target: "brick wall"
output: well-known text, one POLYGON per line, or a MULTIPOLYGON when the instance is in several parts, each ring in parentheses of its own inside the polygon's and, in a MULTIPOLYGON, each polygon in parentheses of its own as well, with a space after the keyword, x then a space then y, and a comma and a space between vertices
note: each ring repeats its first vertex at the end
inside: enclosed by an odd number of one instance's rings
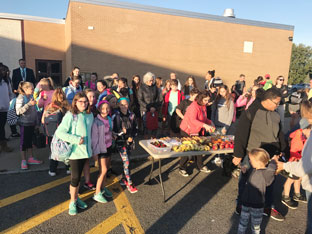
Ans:
POLYGON ((63 78, 64 80, 65 72, 65 25, 63 24, 51 23, 34 21, 24 20, 24 28, 25 52, 27 64, 27 67, 32 68, 36 72, 35 61, 36 59, 51 60, 62 60, 62 68, 63 78))
MULTIPOLYGON (((270 73, 273 78, 279 75, 288 76, 292 42, 288 41, 288 36, 293 36, 293 31, 236 24, 155 13, 124 9, 76 2, 70 2, 69 9, 70 13, 66 19, 71 21, 71 46, 72 66, 76 65, 80 67, 82 71, 90 72, 95 71, 101 76, 117 72, 122 76, 129 78, 134 74, 142 75, 147 71, 152 71, 158 76, 168 78, 170 70, 177 72, 179 79, 183 82, 188 74, 194 75, 200 85, 204 82, 204 76, 208 70, 215 69, 216 75, 221 77, 229 86, 238 78, 239 74, 244 73, 249 84, 259 75, 270 73), (253 53, 243 53, 244 41, 253 41, 253 53), (93 30, 88 30, 89 26, 93 26, 93 30)), ((70 72, 68 65, 66 73, 70 72)))

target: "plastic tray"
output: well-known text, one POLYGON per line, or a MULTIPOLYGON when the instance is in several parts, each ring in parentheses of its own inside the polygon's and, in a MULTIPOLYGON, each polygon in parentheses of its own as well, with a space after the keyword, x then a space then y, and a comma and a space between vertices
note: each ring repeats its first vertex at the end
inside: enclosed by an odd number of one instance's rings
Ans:
POLYGON ((152 150, 154 153, 158 154, 169 153, 171 150, 171 145, 168 143, 162 140, 148 140, 147 142, 148 148, 152 150), (157 147, 153 145, 150 143, 155 141, 157 141, 161 142, 167 146, 168 147, 162 148, 157 147))

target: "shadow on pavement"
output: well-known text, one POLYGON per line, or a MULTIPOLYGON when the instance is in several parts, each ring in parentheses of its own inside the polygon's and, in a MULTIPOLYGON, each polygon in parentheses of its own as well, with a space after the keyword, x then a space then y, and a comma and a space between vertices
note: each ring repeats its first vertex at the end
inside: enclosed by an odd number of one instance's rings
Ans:
POLYGON ((222 187, 229 182, 231 178, 222 176, 221 175, 220 171, 217 170, 208 175, 208 176, 189 192, 150 227, 146 231, 147 234, 164 233, 164 229, 166 233, 178 233, 189 220, 191 220, 194 215, 217 194, 222 187))

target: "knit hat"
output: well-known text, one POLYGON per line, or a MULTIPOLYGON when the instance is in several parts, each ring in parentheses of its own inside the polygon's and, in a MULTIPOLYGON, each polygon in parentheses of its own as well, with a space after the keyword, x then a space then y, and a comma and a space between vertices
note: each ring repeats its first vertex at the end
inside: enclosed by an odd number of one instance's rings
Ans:
POLYGON ((109 106, 109 102, 107 100, 103 100, 99 102, 96 106, 99 111, 100 109, 102 104, 107 103, 109 106))

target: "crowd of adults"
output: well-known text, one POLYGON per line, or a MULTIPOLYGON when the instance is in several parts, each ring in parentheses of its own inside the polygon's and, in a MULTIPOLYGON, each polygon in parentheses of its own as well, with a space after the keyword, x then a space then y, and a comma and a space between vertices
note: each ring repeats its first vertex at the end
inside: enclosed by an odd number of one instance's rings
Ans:
MULTIPOLYGON (((184 85, 178 78, 176 73, 172 72, 167 80, 156 76, 150 72, 145 73, 141 79, 141 75, 133 75, 129 86, 127 78, 120 77, 118 72, 100 79, 95 71, 91 75, 90 80, 84 82, 81 76, 79 67, 75 67, 65 82, 62 90, 55 88, 51 78, 44 78, 39 81, 35 79, 34 72, 26 66, 25 59, 19 59, 20 67, 13 70, 12 79, 8 67, 0 63, 0 146, 2 152, 9 152, 14 150, 7 145, 5 127, 10 101, 16 97, 16 111, 20 118, 20 133, 17 132, 16 124, 10 124, 12 137, 21 137, 22 169, 27 169, 27 164, 37 164, 42 162, 34 158, 31 150, 30 157, 26 162, 26 152, 31 144, 28 139, 31 135, 32 130, 25 115, 31 106, 36 106, 41 118, 45 110, 53 104, 53 96, 57 90, 64 93, 64 100, 70 105, 79 109, 79 100, 86 97, 78 93, 84 92, 87 98, 94 117, 103 112, 97 108, 103 105, 103 101, 109 105, 109 116, 119 115, 129 118, 127 124, 135 125, 127 139, 127 145, 136 135, 136 130, 147 139, 153 136, 176 136, 209 135, 214 132, 225 135, 235 135, 235 142, 233 164, 242 169, 239 179, 239 190, 237 200, 236 213, 240 214, 243 207, 263 206, 263 214, 281 222, 285 219, 274 207, 274 186, 275 176, 269 185, 257 190, 263 195, 256 202, 251 198, 246 198, 246 191, 253 194, 249 187, 251 175, 245 172, 252 168, 255 169, 252 159, 254 155, 267 154, 262 152, 252 150, 260 148, 264 150, 276 164, 277 172, 283 170, 298 177, 306 194, 306 198, 297 189, 292 200, 285 191, 281 201, 290 208, 295 208, 299 205, 295 202, 308 202, 308 221, 307 232, 311 234, 312 212, 312 170, 311 151, 312 143, 308 134, 300 136, 306 140, 305 146, 300 149, 300 156, 295 160, 287 162, 292 153, 288 138, 291 133, 299 129, 311 129, 312 117, 311 90, 305 90, 297 96, 289 93, 284 76, 279 76, 273 81, 269 74, 257 77, 251 87, 246 87, 246 76, 242 73, 233 85, 226 84, 220 77, 215 77, 215 70, 209 70, 205 76, 204 90, 200 90, 197 86, 198 81, 192 76, 186 77, 184 85), (291 116, 290 131, 285 134, 285 112, 287 103, 288 109, 291 116), (29 99, 25 102, 23 95, 29 99)), ((207 166, 203 165, 202 156, 195 157, 197 170, 206 173, 210 172, 207 166)), ((181 158, 179 171, 182 176, 189 176, 187 169, 187 158, 181 158)), ((124 162, 126 179, 125 183, 131 184, 128 169, 129 162, 127 158, 124 162)), ((259 231, 259 225, 252 223, 255 232, 259 231)), ((241 222, 239 230, 243 233, 245 223, 241 222)), ((136 188, 132 186, 128 191, 137 192, 136 188)), ((121 129, 132 127, 121 125, 121 129)), ((79 174, 83 166, 79 165, 79 174)), ((77 195, 73 195, 74 202, 77 195)), ((76 178, 75 188, 78 183, 76 178)), ((122 156, 125 152, 119 152, 122 156)))

